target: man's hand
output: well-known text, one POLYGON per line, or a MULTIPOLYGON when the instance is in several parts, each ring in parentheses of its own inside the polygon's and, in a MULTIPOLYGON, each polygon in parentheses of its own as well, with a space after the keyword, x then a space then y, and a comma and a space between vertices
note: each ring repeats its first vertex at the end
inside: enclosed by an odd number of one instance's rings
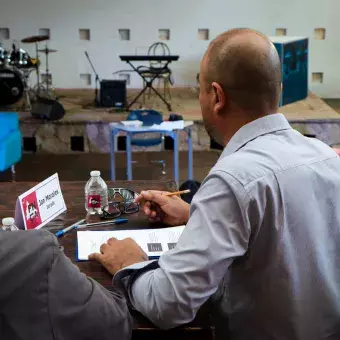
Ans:
POLYGON ((131 238, 127 238, 123 240, 118 240, 115 238, 110 238, 107 242, 102 245, 100 249, 100 253, 96 253, 89 255, 89 260, 93 260, 100 263, 113 275, 121 269, 136 263, 147 261, 148 257, 135 241, 131 238))
POLYGON ((168 192, 162 191, 151 190, 149 191, 142 191, 138 197, 137 196, 136 202, 142 204, 145 213, 148 217, 151 222, 161 222, 171 226, 176 226, 186 224, 189 218, 189 213, 190 205, 177 196, 164 196, 168 192))

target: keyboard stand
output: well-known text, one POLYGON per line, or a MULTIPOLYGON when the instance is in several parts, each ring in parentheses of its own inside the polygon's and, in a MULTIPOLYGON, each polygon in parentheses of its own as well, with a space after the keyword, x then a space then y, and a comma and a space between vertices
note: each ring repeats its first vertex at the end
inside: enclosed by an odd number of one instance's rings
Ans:
POLYGON ((167 107, 168 111, 172 111, 171 104, 168 102, 166 100, 159 91, 158 91, 153 87, 153 83, 155 79, 157 79, 160 74, 165 70, 166 70, 168 66, 171 61, 167 61, 165 65, 156 72, 153 69, 154 75, 151 77, 147 76, 149 77, 144 76, 142 72, 132 64, 130 60, 126 60, 127 63, 131 66, 134 71, 138 73, 140 77, 144 80, 145 84, 144 88, 141 91, 133 100, 127 107, 128 111, 132 105, 135 104, 147 89, 152 89, 164 103, 167 107))

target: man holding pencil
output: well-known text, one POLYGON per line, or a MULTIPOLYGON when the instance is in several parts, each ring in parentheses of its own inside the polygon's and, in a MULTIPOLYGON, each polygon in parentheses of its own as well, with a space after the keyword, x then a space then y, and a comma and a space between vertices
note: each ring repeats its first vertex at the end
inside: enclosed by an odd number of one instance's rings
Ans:
POLYGON ((201 63, 200 78, 200 101, 204 123, 209 134, 225 148, 220 158, 202 184, 190 207, 177 196, 166 196, 165 192, 143 191, 137 200, 145 202, 144 211, 151 221, 161 221, 171 226, 186 224, 186 228, 175 248, 162 256, 159 261, 141 262, 141 249, 130 239, 120 241, 112 239, 102 247, 102 253, 92 255, 92 259, 100 261, 115 277, 115 282, 120 283, 132 305, 160 327, 170 328, 192 321, 200 307, 214 294, 221 293, 221 313, 229 327, 231 339, 246 340, 303 340, 340 339, 340 159, 332 149, 318 140, 306 138, 293 129, 278 108, 281 90, 280 60, 275 48, 266 36, 249 29, 235 29, 222 34, 211 43, 201 63))

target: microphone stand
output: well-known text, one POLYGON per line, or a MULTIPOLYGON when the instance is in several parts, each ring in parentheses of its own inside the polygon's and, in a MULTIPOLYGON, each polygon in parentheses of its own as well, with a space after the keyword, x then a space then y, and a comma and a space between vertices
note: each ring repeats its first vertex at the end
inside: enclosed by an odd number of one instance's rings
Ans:
POLYGON ((98 81, 100 84, 100 79, 97 73, 91 60, 89 55, 88 55, 87 51, 85 51, 85 55, 95 75, 95 96, 94 103, 96 107, 100 106, 100 102, 98 96, 98 81))

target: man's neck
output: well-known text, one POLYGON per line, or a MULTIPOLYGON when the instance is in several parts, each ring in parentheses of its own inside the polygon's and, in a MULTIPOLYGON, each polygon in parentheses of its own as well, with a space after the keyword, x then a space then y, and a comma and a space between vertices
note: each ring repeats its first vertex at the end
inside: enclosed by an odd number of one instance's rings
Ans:
POLYGON ((226 126, 226 130, 224 134, 223 133, 224 139, 223 138, 224 143, 224 146, 228 146, 227 145, 235 134, 244 126, 256 120, 269 115, 277 113, 277 110, 274 110, 274 112, 267 114, 252 114, 240 112, 228 117, 228 124, 224 125, 226 126))

